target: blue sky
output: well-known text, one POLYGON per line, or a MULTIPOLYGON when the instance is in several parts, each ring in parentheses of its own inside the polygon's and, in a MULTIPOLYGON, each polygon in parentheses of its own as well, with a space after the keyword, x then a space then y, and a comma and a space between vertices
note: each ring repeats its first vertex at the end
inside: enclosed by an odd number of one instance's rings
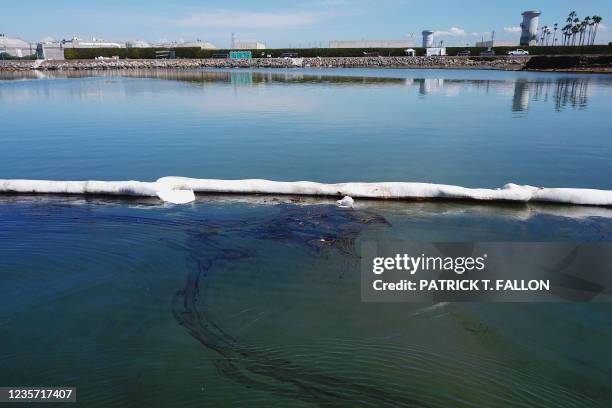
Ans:
POLYGON ((604 18, 597 43, 612 41, 612 33, 606 24, 612 19, 612 0, 584 0, 578 1, 552 0, 534 1, 514 0, 496 1, 466 0, 295 0, 291 1, 271 0, 246 1, 216 0, 135 0, 107 0, 103 1, 69 0, 61 1, 30 0, 25 1, 4 1, 0 6, 0 32, 32 41, 48 38, 59 39, 77 36, 83 38, 96 37, 119 41, 140 39, 155 42, 165 40, 192 40, 197 38, 210 41, 220 47, 228 47, 232 31, 240 39, 255 39, 266 43, 270 47, 327 45, 329 40, 392 39, 413 38, 418 44, 422 29, 431 29, 438 32, 436 37, 449 45, 465 45, 483 37, 488 38, 494 29, 498 39, 518 39, 517 28, 521 20, 521 12, 528 9, 542 10, 541 25, 563 21, 570 10, 576 10, 580 17, 596 14, 604 18))

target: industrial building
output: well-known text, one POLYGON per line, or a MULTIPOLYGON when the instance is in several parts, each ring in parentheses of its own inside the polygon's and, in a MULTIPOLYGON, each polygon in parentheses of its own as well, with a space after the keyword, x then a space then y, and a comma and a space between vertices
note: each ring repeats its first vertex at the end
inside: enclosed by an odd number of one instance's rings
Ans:
POLYGON ((255 40, 236 40, 236 34, 232 32, 231 35, 230 49, 239 50, 247 50, 260 49, 262 50, 267 48, 265 43, 260 42, 255 40))
POLYGON ((55 60, 64 60, 64 48, 60 42, 42 42, 37 44, 36 51, 36 59, 55 60))
POLYGON ((475 47, 479 47, 488 48, 503 46, 515 46, 517 45, 516 41, 500 40, 484 40, 482 41, 478 41, 475 43, 475 47))
POLYGON ((433 47, 433 41, 434 31, 429 30, 426 30, 422 31, 422 47, 425 48, 433 47))
POLYGON ((329 42, 329 48, 403 48, 415 46, 414 45, 413 41, 407 39, 405 40, 362 40, 332 41, 329 42))
POLYGON ((194 48, 207 49, 211 50, 218 49, 215 45, 209 42, 198 39, 194 41, 169 42, 157 44, 156 43, 155 47, 164 48, 194 48))
POLYGON ((522 13, 523 20, 520 26, 522 30, 520 40, 520 46, 528 46, 537 45, 537 36, 539 21, 539 17, 541 14, 541 12, 537 10, 530 10, 522 13))
POLYGON ((151 46, 152 45, 147 42, 142 40, 136 40, 134 41, 130 41, 126 42, 126 48, 150 48, 151 46))
POLYGON ((235 41, 232 45, 231 49, 242 50, 264 49, 266 49, 266 44, 256 41, 235 41))
POLYGON ((3 34, 0 34, 0 54, 4 53, 9 55, 13 57, 25 57, 29 56, 34 55, 36 50, 36 46, 16 37, 8 37, 3 34))
POLYGON ((443 56, 447 55, 446 51, 446 47, 429 47, 427 48, 426 49, 426 56, 443 56))
POLYGON ((106 41, 95 37, 90 40, 85 40, 75 37, 71 38, 73 39, 67 40, 63 40, 62 44, 64 48, 125 48, 125 44, 121 43, 106 41))

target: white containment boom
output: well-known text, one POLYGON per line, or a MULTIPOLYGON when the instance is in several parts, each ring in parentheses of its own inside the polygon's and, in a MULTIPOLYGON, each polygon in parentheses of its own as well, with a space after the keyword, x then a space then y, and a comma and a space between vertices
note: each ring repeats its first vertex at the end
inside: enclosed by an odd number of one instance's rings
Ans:
POLYGON ((181 204, 195 200, 195 193, 296 195, 385 199, 426 200, 443 199, 518 202, 545 202, 580 205, 612 206, 612 190, 583 189, 573 188, 546 188, 523 185, 509 184, 497 189, 472 188, 450 185, 408 182, 376 182, 366 183, 356 182, 329 184, 306 181, 288 182, 257 179, 235 180, 201 179, 178 177, 163 177, 154 182, 126 181, 65 181, 0 179, 0 193, 83 194, 138 196, 158 197, 165 201, 181 204))

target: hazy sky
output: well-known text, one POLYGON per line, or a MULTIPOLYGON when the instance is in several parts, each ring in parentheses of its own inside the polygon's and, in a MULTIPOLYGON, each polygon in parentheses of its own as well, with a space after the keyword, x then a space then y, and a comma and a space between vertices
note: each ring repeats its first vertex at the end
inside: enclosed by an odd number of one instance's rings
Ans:
POLYGON ((420 43, 420 32, 425 29, 437 31, 436 40, 444 40, 446 45, 462 45, 489 36, 494 29, 498 39, 517 39, 522 10, 537 9, 542 10, 541 25, 562 23, 570 10, 575 10, 580 17, 596 14, 604 19, 599 31, 598 42, 612 41, 612 33, 606 24, 612 25, 612 0, 583 0, 579 1, 551 0, 535 1, 513 0, 377 0, 259 0, 255 1, 207 0, 135 0, 112 0, 98 1, 76 0, 39 0, 17 1, 9 0, 0 5, 0 32, 32 41, 51 38, 59 39, 77 36, 83 38, 95 37, 120 41, 140 39, 150 41, 203 39, 223 48, 229 46, 231 32, 235 32, 238 39, 255 39, 266 43, 270 47, 327 45, 329 40, 390 39, 414 38, 416 43, 420 43))

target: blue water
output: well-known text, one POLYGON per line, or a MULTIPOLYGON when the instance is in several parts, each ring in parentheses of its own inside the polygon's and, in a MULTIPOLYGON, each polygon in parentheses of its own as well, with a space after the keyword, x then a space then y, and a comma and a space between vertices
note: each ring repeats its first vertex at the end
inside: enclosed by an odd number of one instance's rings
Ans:
POLYGON ((3 81, 0 86, 0 122, 3 128, 0 173, 4 178, 109 179, 153 180, 170 174, 203 178, 265 178, 282 180, 349 181, 418 181, 454 184, 476 187, 498 187, 509 182, 556 187, 612 188, 612 142, 608 117, 611 113, 612 76, 486 71, 383 70, 349 69, 345 70, 225 71, 145 73, 149 78, 108 74, 97 77, 3 81))
MULTIPOLYGON (((477 204, 449 202, 358 202, 355 211, 340 210, 331 200, 304 197, 200 196, 194 204, 173 207, 155 199, 12 195, 0 195, 0 386, 76 386, 80 406, 347 407, 608 407, 612 404, 612 309, 609 304, 363 303, 360 297, 360 243, 391 239, 433 241, 612 242, 612 209, 574 206, 477 204)), ((281 180, 351 181, 372 180, 432 181, 473 186, 499 186, 510 181, 550 186, 611 188, 610 76, 472 71, 342 70, 234 71, 60 74, 39 79, 35 74, 0 75, 0 178, 89 179, 153 179, 167 175, 228 178, 259 177, 281 180)))

